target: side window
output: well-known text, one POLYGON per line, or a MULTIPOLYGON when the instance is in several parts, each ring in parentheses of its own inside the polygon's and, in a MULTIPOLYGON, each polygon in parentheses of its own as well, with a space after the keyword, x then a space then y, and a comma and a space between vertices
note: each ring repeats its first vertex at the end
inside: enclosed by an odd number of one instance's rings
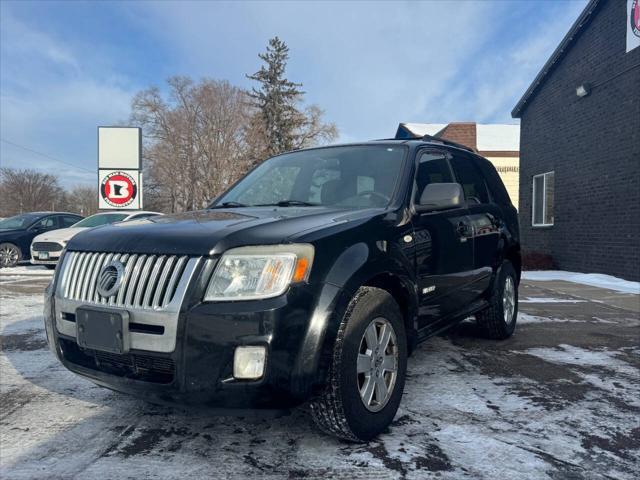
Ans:
POLYGON ((533 178, 532 226, 552 226, 554 223, 554 172, 549 172, 532 177, 533 178))
POLYGON ((490 202, 488 191, 482 174, 472 159, 454 155, 451 162, 457 181, 461 184, 464 192, 466 201, 470 204, 482 204, 490 202))
POLYGON ((446 158, 445 154, 437 152, 427 152, 420 155, 419 163, 416 175, 416 194, 414 201, 418 202, 426 185, 433 183, 449 183, 454 182, 449 165, 446 158))
POLYGON ((58 228, 58 224, 57 217, 49 216, 50 217, 45 217, 35 223, 32 228, 36 230, 49 230, 53 229, 58 228))
POLYGON ((63 216, 59 218, 61 219, 61 220, 60 224, 61 228, 66 228, 70 227, 82 219, 78 217, 68 216, 63 216))

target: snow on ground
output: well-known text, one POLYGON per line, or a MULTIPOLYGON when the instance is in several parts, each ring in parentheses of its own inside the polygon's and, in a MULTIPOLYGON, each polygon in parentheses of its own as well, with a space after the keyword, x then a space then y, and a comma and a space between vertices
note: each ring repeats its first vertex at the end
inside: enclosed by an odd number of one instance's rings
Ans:
POLYGON ((560 280, 609 289, 623 293, 640 294, 640 282, 629 281, 608 275, 591 273, 589 274, 563 271, 551 271, 526 271, 522 272, 522 279, 528 280, 541 281, 560 280))
POLYGON ((49 277, 53 276, 54 270, 48 270, 45 266, 39 265, 28 265, 24 266, 20 266, 8 268, 4 268, 0 269, 0 277, 21 276, 42 276, 49 277))
MULTIPOLYGON (((278 419, 218 417, 205 410, 184 410, 177 407, 156 406, 96 386, 62 368, 47 349, 42 324, 42 295, 38 293, 16 293, 21 286, 0 287, 0 373, 0 478, 25 479, 221 478, 226 480, 250 478, 501 479, 634 479, 640 477, 639 368, 637 338, 628 324, 627 315, 593 303, 537 305, 548 309, 543 317, 522 311, 519 320, 522 325, 513 338, 502 343, 478 338, 471 323, 446 336, 436 337, 421 345, 410 359, 407 382, 401 407, 389 431, 372 443, 359 445, 341 442, 318 432, 302 408, 278 419), (570 319, 587 315, 609 322, 605 327, 594 321, 575 326, 570 319), (592 343, 603 333, 615 339, 603 346, 592 343), (526 321, 529 316, 547 320, 526 321)), ((545 294, 530 287, 527 294, 545 294)))
POLYGON ((581 303, 586 302, 586 300, 576 299, 567 299, 547 297, 534 297, 532 298, 520 298, 518 303, 581 303))

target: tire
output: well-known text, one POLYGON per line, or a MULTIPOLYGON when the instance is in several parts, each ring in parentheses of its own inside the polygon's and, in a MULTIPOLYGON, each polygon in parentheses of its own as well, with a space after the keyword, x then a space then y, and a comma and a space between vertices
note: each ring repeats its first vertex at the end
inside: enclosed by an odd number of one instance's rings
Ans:
POLYGON ((518 310, 518 289, 516 272, 510 262, 504 261, 499 271, 490 300, 490 305, 484 310, 476 314, 476 319, 482 331, 487 338, 503 340, 508 338, 514 333, 516 325, 518 310), (511 284, 513 294, 504 296, 505 288, 509 290, 508 283, 511 284), (504 298, 511 297, 510 301, 504 298), (512 305, 511 309, 508 304, 512 305))
POLYGON ((322 431, 348 441, 363 442, 370 440, 385 430, 393 420, 401 401, 405 380, 407 360, 407 341, 402 314, 398 305, 388 292, 374 287, 361 287, 353 297, 341 322, 334 347, 327 385, 322 393, 310 403, 311 416, 322 431), (380 347, 369 349, 389 328, 389 338, 386 350, 380 354, 380 347), (370 400, 367 406, 360 390, 370 400), (384 387, 389 393, 384 396, 384 387), (376 338, 371 336, 375 330, 376 338))
POLYGON ((11 243, 0 243, 0 268, 6 268, 15 267, 22 258, 22 253, 19 247, 11 243))

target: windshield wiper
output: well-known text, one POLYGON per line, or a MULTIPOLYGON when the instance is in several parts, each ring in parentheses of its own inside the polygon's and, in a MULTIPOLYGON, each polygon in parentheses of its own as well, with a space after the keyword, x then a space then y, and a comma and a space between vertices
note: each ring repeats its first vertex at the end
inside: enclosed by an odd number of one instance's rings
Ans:
POLYGON ((209 209, 228 208, 237 208, 244 207, 248 206, 239 202, 231 201, 227 201, 229 202, 224 202, 220 204, 209 207, 209 209))
POLYGON ((299 206, 318 206, 322 204, 316 203, 303 201, 299 200, 284 200, 272 203, 258 204, 253 206, 276 206, 280 207, 299 206))

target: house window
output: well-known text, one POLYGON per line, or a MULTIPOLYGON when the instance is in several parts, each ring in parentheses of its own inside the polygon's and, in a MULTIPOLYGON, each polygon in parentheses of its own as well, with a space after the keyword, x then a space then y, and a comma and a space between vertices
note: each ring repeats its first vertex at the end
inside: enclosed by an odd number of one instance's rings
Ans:
POLYGON ((548 172, 533 177, 533 191, 532 214, 532 226, 552 226, 554 223, 554 172, 548 172))

